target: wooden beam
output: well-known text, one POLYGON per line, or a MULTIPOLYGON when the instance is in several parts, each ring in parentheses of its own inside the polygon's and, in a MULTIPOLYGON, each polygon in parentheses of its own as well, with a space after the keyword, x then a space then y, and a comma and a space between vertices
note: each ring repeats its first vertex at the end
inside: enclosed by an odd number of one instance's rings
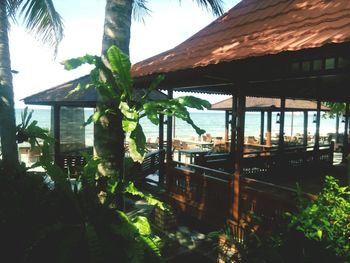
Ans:
POLYGON ((266 145, 268 146, 272 146, 271 131, 272 133, 272 112, 270 109, 267 113, 267 126, 266 141, 266 145))
MULTIPOLYGON (((164 116, 163 114, 159 114, 159 137, 158 146, 159 150, 163 150, 164 148, 164 116)), ((159 167, 159 184, 162 185, 164 184, 164 154, 160 154, 159 167)))
POLYGON ((306 146, 307 146, 308 142, 308 111, 305 110, 303 113, 304 115, 304 123, 303 138, 303 145, 306 146))
POLYGON ((260 144, 263 145, 265 141, 264 134, 265 118, 265 111, 261 111, 261 116, 260 131, 260 144))
POLYGON ((321 111, 321 101, 319 100, 317 100, 317 104, 316 119, 316 127, 315 140, 314 149, 317 150, 319 149, 320 137, 320 127, 321 111))
MULTIPOLYGON (((171 116, 168 116, 167 119, 167 141, 166 158, 167 164, 170 164, 172 160, 172 139, 173 119, 171 116)), ((173 91, 174 90, 170 89, 168 91, 168 99, 172 99, 173 97, 173 91)))
POLYGON ((237 139, 234 164, 235 164, 233 188, 234 192, 233 209, 233 220, 238 223, 239 220, 239 210, 240 188, 240 177, 243 171, 243 164, 244 142, 244 135, 245 119, 246 99, 245 95, 239 94, 237 102, 238 105, 237 110, 237 139))
POLYGON ((60 150, 60 106, 53 106, 53 110, 54 132, 54 159, 56 164, 57 164, 59 160, 60 150))
POLYGON ((285 97, 283 97, 281 98, 280 111, 280 123, 279 136, 278 149, 282 151, 284 147, 284 133, 285 115, 285 97))

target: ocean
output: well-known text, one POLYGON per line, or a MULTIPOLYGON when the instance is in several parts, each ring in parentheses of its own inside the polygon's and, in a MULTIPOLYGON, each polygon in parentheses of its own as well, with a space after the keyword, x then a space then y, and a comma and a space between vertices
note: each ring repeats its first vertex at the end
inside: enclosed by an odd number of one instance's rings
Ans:
MULTIPOLYGON (((218 111, 204 111, 202 112, 191 112, 190 115, 196 125, 205 130, 213 136, 211 137, 224 137, 225 117, 225 113, 218 111)), ((289 135, 298 133, 303 134, 303 113, 299 112, 293 113, 293 118, 291 113, 287 112, 285 119, 285 135, 289 135), (291 125, 293 121, 293 126, 291 125)), ((260 112, 246 112, 245 129, 245 136, 253 136, 258 137, 260 133, 260 112)), ((181 139, 190 139, 197 135, 190 125, 179 119, 175 119, 175 137, 181 139)), ((51 111, 48 107, 47 109, 34 109, 34 111, 32 119, 38 121, 38 125, 46 129, 50 129, 51 111)), ((140 121, 147 139, 151 138, 153 142, 158 136, 158 127, 150 122, 147 118, 144 118, 140 121)), ((335 119, 325 118, 322 113, 320 131, 321 135, 324 135, 335 132, 336 123, 335 119)), ((93 125, 89 125, 85 128, 86 146, 92 146, 93 142, 93 125)), ((309 126, 308 130, 311 134, 315 134, 315 123, 312 122, 315 112, 309 112, 309 126)), ((272 136, 279 132, 279 124, 276 124, 276 113, 272 113, 272 136)), ((22 109, 16 109, 16 119, 17 123, 20 123, 22 109)), ((92 109, 85 109, 85 120, 92 114, 92 109)), ((344 131, 344 124, 340 122, 340 132, 344 131)), ((267 117, 265 113, 265 127, 267 117)))

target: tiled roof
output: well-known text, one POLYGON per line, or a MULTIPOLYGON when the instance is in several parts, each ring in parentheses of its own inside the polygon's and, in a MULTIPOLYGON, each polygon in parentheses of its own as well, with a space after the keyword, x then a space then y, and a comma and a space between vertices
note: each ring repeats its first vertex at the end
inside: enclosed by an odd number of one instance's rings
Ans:
MULTIPOLYGON (((280 99, 272 98, 250 97, 246 97, 246 107, 247 111, 251 111, 274 110, 279 110, 280 106, 280 99)), ((285 107, 287 111, 304 111, 302 110, 316 111, 317 103, 313 101, 307 100, 302 100, 286 99, 286 103, 285 107)), ((232 98, 229 98, 222 101, 212 104, 211 110, 232 110, 232 98)), ((329 111, 328 107, 322 105, 321 110, 325 111, 329 111)))
POLYGON ((331 43, 341 43, 350 41, 350 0, 243 0, 222 16, 194 35, 179 45, 172 49, 133 65, 132 72, 135 77, 145 76, 158 73, 174 72, 180 70, 194 68, 252 57, 280 53, 286 51, 294 51, 318 47, 331 43))
MULTIPOLYGON (((60 105, 65 106, 88 107, 95 107, 97 98, 96 88, 83 89, 68 96, 68 93, 76 87, 79 83, 84 84, 88 83, 90 78, 89 75, 87 75, 73 80, 43 91, 25 98, 23 100, 25 104, 40 105, 60 105)), ((161 99, 165 99, 168 97, 163 93, 154 89, 149 95, 148 98, 151 100, 161 99)), ((144 95, 145 91, 142 89, 135 89, 135 96, 140 97, 144 95)))

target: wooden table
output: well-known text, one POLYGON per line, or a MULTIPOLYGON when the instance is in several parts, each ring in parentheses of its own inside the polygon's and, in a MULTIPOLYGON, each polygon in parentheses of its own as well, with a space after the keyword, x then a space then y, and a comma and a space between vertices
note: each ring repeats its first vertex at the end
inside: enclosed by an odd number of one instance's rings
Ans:
POLYGON ((192 145, 196 145, 199 148, 203 150, 205 148, 210 148, 215 144, 212 142, 199 141, 187 140, 181 140, 181 142, 192 145))
POLYGON ((190 157, 190 164, 192 164, 194 159, 194 157, 204 155, 208 153, 209 152, 208 150, 204 150, 199 148, 194 148, 196 149, 179 149, 178 152, 178 161, 181 162, 181 156, 182 154, 187 155, 190 157))

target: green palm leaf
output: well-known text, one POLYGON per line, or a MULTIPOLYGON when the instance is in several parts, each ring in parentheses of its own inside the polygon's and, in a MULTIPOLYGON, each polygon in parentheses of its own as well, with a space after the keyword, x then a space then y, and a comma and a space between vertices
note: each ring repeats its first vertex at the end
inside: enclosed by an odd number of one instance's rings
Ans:
MULTIPOLYGON (((13 0, 9 2, 20 2, 23 4, 20 8, 20 15, 23 16, 23 21, 26 27, 29 31, 33 33, 45 43, 47 43, 55 48, 55 53, 57 50, 57 46, 63 38, 63 28, 64 28, 61 16, 57 13, 51 0, 39 0, 15 1, 13 0)), ((19 8, 17 4, 13 3, 9 6, 12 8, 19 8)))

